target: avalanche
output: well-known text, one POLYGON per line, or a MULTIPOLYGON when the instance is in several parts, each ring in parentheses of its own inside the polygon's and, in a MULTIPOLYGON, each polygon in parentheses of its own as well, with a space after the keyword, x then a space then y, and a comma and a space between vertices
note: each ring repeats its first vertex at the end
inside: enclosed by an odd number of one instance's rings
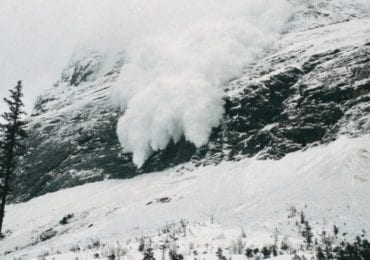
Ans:
POLYGON ((126 63, 123 67, 114 92, 115 99, 125 111, 118 124, 117 132, 121 143, 125 150, 133 153, 133 160, 140 168, 153 151, 164 149, 172 139, 175 143, 183 136, 198 147, 206 144, 212 129, 218 126, 224 112, 223 89, 227 81, 240 74, 244 66, 251 62, 279 35, 292 11, 292 7, 286 0, 236 1, 231 5, 227 2, 206 0, 198 1, 171 1, 161 0, 158 7, 144 1, 134 2, 137 9, 136 16, 140 17, 124 48, 126 55, 126 63))

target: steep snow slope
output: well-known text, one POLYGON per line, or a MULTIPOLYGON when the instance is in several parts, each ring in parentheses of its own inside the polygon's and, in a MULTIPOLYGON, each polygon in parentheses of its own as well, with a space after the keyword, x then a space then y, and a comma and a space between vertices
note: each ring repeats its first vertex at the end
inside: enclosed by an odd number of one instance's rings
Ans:
MULTIPOLYGON (((126 112, 113 104, 111 94, 112 86, 117 85, 117 79, 125 71, 126 57, 124 53, 106 55, 99 52, 85 53, 73 58, 56 84, 38 99, 33 115, 29 119, 30 137, 28 141, 29 151, 21 160, 16 179, 13 200, 18 201, 26 200, 58 189, 110 178, 128 178, 142 173, 163 170, 182 163, 191 161, 198 165, 218 163, 224 160, 236 160, 258 154, 260 159, 269 158, 279 159, 288 153, 302 149, 313 144, 329 142, 341 135, 360 135, 369 133, 370 79, 369 54, 370 7, 367 0, 315 1, 290 1, 294 8, 294 12, 282 35, 253 62, 244 68, 240 76, 228 82, 224 93, 225 113, 219 127, 213 129, 208 144, 198 148, 181 137, 178 143, 170 142, 165 149, 155 152, 140 169, 135 166, 130 153, 124 153, 116 133, 117 121, 126 112)), ((203 113, 201 117, 209 116, 203 113)))
MULTIPOLYGON (((259 160, 255 158, 245 159, 238 162, 224 162, 217 166, 194 167, 191 163, 169 170, 143 175, 127 180, 110 180, 59 191, 22 203, 8 206, 5 227, 10 230, 7 236, 0 244, 0 252, 11 252, 1 259, 11 259, 16 256, 22 256, 26 259, 48 252, 52 254, 59 252, 65 253, 77 246, 84 250, 94 238, 113 246, 114 241, 119 241, 132 257, 127 259, 140 259, 135 238, 145 235, 153 235, 153 241, 164 239, 156 237, 157 232, 168 223, 178 223, 182 219, 194 224, 188 226, 194 231, 185 238, 179 238, 178 242, 183 253, 188 254, 191 242, 203 247, 208 243, 214 250, 219 246, 228 247, 240 233, 241 228, 245 229, 248 244, 260 244, 272 242, 271 235, 277 226, 280 236, 287 235, 292 243, 298 239, 296 233, 293 220, 288 219, 289 210, 293 207, 305 211, 316 232, 320 232, 323 227, 330 229, 334 223, 351 237, 360 233, 362 229, 370 230, 370 210, 368 203, 370 196, 369 184, 370 178, 370 135, 366 135, 356 138, 342 138, 327 145, 323 145, 292 153, 279 160, 259 160), (43 232, 50 229, 55 231, 54 237, 44 242, 40 241, 43 232), (74 214, 65 226, 58 221, 68 214, 74 214), (214 218, 215 223, 208 223, 214 218), (209 224, 202 227, 201 223, 209 224)), ((87 257, 87 252, 73 254, 87 257)), ((206 251, 213 256, 214 251, 206 251)))

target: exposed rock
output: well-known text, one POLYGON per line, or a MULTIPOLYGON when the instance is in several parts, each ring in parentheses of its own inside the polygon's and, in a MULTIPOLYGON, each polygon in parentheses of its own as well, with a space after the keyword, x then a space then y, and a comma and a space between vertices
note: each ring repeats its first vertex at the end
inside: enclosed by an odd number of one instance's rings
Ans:
POLYGON ((159 203, 169 203, 171 200, 171 198, 167 197, 162 197, 160 198, 159 198, 156 200, 158 204, 159 203))
POLYGON ((21 158, 17 172, 13 200, 20 201, 64 188, 109 178, 129 178, 141 173, 161 170, 192 160, 196 165, 217 163, 223 160, 238 160, 244 157, 257 155, 261 159, 271 158, 278 159, 289 153, 319 143, 330 142, 342 134, 354 136, 370 132, 370 44, 368 40, 368 30, 370 22, 362 12, 342 14, 334 3, 333 11, 337 16, 328 15, 329 11, 324 5, 318 13, 308 7, 309 14, 316 17, 308 27, 298 26, 307 15, 305 12, 296 14, 291 22, 291 26, 263 57, 247 68, 242 75, 228 83, 225 94, 225 116, 221 126, 213 131, 207 146, 197 148, 182 138, 177 144, 171 143, 165 150, 154 153, 141 169, 137 169, 132 162, 130 154, 123 153, 116 134, 117 119, 124 113, 112 105, 110 90, 124 64, 124 55, 120 53, 112 63, 106 64, 108 59, 103 55, 94 52, 73 61, 63 72, 61 78, 50 90, 38 99, 34 112, 29 121, 28 153, 21 158), (350 36, 341 32, 355 30, 350 36))
POLYGON ((50 239, 54 237, 54 235, 55 237, 57 233, 58 232, 53 229, 49 229, 41 233, 39 237, 40 241, 45 241, 50 239))

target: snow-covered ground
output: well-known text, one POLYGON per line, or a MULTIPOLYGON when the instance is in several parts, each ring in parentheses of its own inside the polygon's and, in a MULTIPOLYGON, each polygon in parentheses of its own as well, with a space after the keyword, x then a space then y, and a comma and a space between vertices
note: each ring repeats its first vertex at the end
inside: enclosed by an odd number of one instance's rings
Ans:
MULTIPOLYGON (((127 259, 141 259, 137 250, 138 239, 144 235, 159 239, 158 232, 165 227, 185 220, 190 231, 188 235, 178 240, 181 249, 185 256, 189 254, 191 246, 199 248, 208 244, 207 251, 213 260, 218 246, 226 248, 244 231, 246 236, 244 243, 258 245, 272 242, 272 235, 277 227, 280 236, 288 236, 291 241, 297 240, 297 233, 288 216, 293 207, 299 211, 304 210, 315 231, 319 232, 324 228, 330 229, 334 223, 350 236, 360 234, 362 229, 370 230, 370 208, 368 203, 370 198, 370 136, 366 135, 358 138, 349 138, 343 137, 331 144, 314 147, 290 154, 278 161, 264 161, 253 158, 245 159, 238 162, 224 162, 219 165, 196 168, 189 164, 165 171, 148 174, 125 180, 108 180, 51 193, 21 204, 9 205, 6 212, 5 227, 8 231, 8 235, 0 244, 1 259, 12 259, 16 256, 22 256, 27 259, 45 254, 69 253, 59 255, 60 259, 72 259, 71 254, 77 256, 82 253, 74 253, 69 251, 77 246, 84 249, 95 240, 113 246, 118 240, 122 247, 128 250, 127 259), (40 237, 42 233, 50 229, 56 234, 51 239, 41 242, 40 237), (64 226, 58 222, 67 214, 74 214, 64 226)), ((84 259, 90 257, 85 252, 84 259)))
MULTIPOLYGON (((329 230, 335 225, 350 239, 366 230, 370 233, 370 135, 363 135, 356 138, 342 137, 328 145, 318 144, 307 149, 289 154, 279 161, 250 158, 222 163, 218 165, 197 167, 189 163, 160 172, 155 172, 126 180, 107 180, 47 194, 24 203, 9 205, 6 209, 5 225, 6 235, 0 242, 0 259, 36 259, 45 257, 51 259, 90 259, 96 257, 107 257, 111 252, 131 260, 142 259, 143 255, 138 249, 142 240, 153 247, 157 259, 162 259, 160 246, 166 244, 168 238, 186 259, 195 259, 195 251, 204 259, 214 259, 218 248, 224 249, 224 254, 235 260, 245 259, 244 252, 245 247, 272 245, 275 236, 298 249, 302 243, 302 238, 297 229, 296 221, 303 210, 316 235, 324 229, 329 230)), ((285 28, 284 34, 274 37, 257 48, 271 46, 263 55, 265 59, 257 60, 255 66, 270 69, 273 73, 292 64, 299 67, 314 54, 338 48, 365 46, 369 41, 369 9, 368 0, 308 1, 288 1, 294 5, 295 14, 287 24, 266 32, 276 33, 285 28)), ((42 131, 46 138, 60 143, 70 138, 73 142, 78 135, 66 134, 75 130, 68 123, 79 117, 82 108, 89 112, 87 118, 76 123, 77 128, 94 129, 98 120, 96 111, 111 103, 110 94, 121 69, 123 77, 125 72, 124 60, 127 56, 103 62, 102 69, 98 65, 103 56, 91 56, 86 62, 98 62, 91 67, 99 67, 89 79, 77 87, 67 81, 57 84, 45 94, 45 110, 33 117, 33 124, 46 129, 55 124, 59 124, 55 132, 42 131)), ((232 45, 219 49, 217 44, 213 46, 223 34, 212 34, 202 40, 196 28, 194 37, 189 39, 201 44, 200 52, 210 51, 212 55, 200 56, 192 41, 182 49, 163 48, 161 41, 157 42, 159 49, 153 52, 145 45, 136 50, 145 58, 150 57, 153 63, 134 59, 133 79, 145 82, 170 77, 184 73, 185 77, 179 77, 182 87, 195 74, 202 74, 200 78, 216 75, 226 66, 234 69, 227 78, 240 70, 239 66, 232 66, 237 59, 231 54, 231 64, 223 61, 223 55, 232 45), (159 70, 146 80, 142 78, 147 69, 144 65, 152 65, 159 70), (194 66, 192 56, 199 59, 199 64, 194 66), (174 66, 173 76, 167 69, 174 66), (155 60, 157 55, 165 60, 155 60)), ((169 139, 185 134, 184 130, 177 131, 177 125, 168 130, 168 123, 173 121, 172 113, 163 117, 163 111, 172 112, 173 106, 155 112, 158 103, 165 105, 185 97, 180 90, 164 98, 143 90, 145 99, 133 107, 142 114, 142 105, 146 104, 146 111, 155 128, 140 123, 139 140, 149 132, 161 140, 144 140, 144 147, 151 143, 150 151, 165 148, 169 139), (153 98, 159 102, 148 103, 153 98)), ((255 76, 247 70, 239 80, 230 83, 230 90, 238 93, 240 87, 250 80, 254 80, 255 76)), ((191 95, 189 107, 195 103, 192 98, 198 94, 191 88, 185 92, 191 95)), ((75 66, 65 69, 64 77, 73 76, 75 66)), ((235 16, 227 14, 220 24, 224 25, 227 19, 234 21, 235 16)), ((144 112, 142 119, 135 114, 131 119, 148 122, 144 112)), ((193 116, 209 117, 209 113, 191 112, 193 116)), ((307 82, 314 83, 310 88, 316 86, 317 74, 307 82)), ((280 20, 285 20, 290 12, 281 12, 280 20)), ((222 90, 217 96, 222 109, 222 90)), ((89 171, 77 171, 73 174, 82 176, 89 171)), ((130 124, 134 137, 139 130, 130 124)), ((278 8, 278 2, 265 0, 278 8)), ((127 99, 121 106, 131 107, 127 99)), ((208 124, 209 128, 218 124, 218 118, 215 123, 208 124)), ((269 130, 274 125, 266 125, 264 129, 269 130)), ((177 113, 173 118, 181 117, 183 113, 177 113)), ((282 256, 278 259, 290 259, 290 256, 282 256)), ((235 40, 242 40, 237 32, 235 40)), ((246 49, 256 46, 254 41, 246 49)), ((204 91, 208 101, 210 92, 204 91)), ((142 57, 134 51, 136 59, 142 57)), ((107 114, 113 113, 108 106, 107 114)), ((161 93, 172 93, 172 89, 161 93)), ((223 113, 220 109, 217 118, 223 113)), ((369 117, 364 111, 363 117, 369 117)), ((216 112, 211 105, 211 112, 216 112)))

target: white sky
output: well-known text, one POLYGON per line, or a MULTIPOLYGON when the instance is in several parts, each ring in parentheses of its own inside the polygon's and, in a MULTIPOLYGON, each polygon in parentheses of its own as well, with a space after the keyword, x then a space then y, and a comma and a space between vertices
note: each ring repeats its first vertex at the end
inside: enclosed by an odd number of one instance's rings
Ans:
MULTIPOLYGON (((118 19, 118 11, 123 6, 122 1, 73 0, 54 1, 50 0, 0 0, 0 95, 1 99, 9 94, 7 90, 15 86, 17 80, 23 80, 25 99, 28 111, 30 111, 32 102, 41 91, 56 81, 75 48, 88 40, 89 47, 93 47, 94 39, 104 38, 100 33, 114 34, 108 28, 109 23, 115 24, 114 19, 118 19)), ((0 104, 0 111, 3 111, 4 105, 0 104)))

